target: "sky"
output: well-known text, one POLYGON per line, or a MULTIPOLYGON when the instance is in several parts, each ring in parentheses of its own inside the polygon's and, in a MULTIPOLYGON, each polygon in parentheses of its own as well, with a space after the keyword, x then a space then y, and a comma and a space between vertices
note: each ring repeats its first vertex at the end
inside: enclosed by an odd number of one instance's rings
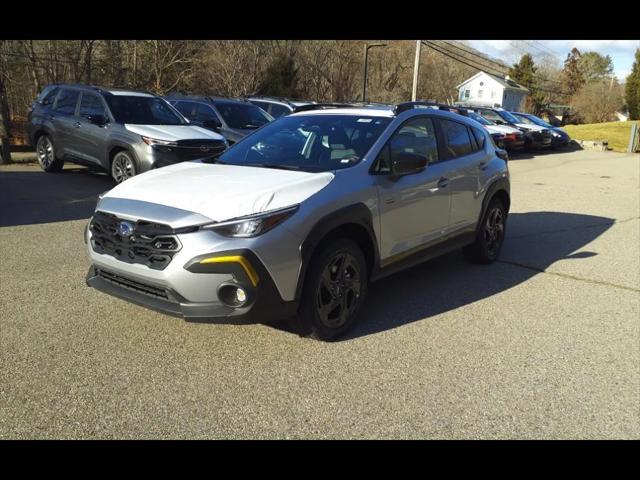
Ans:
POLYGON ((640 40, 470 40, 468 44, 482 52, 511 64, 515 62, 525 53, 530 53, 535 57, 545 56, 557 59, 559 67, 574 46, 582 52, 595 51, 603 55, 610 55, 614 66, 614 73, 622 82, 631 71, 634 60, 635 49, 640 48, 640 40))

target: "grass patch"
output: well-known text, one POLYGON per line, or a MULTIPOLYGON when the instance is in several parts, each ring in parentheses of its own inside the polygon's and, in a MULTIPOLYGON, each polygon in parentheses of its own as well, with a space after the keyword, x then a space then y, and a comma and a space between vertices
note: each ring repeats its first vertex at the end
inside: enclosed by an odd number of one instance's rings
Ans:
POLYGON ((562 127, 572 139, 594 141, 603 140, 608 142, 608 148, 618 152, 626 152, 628 146, 632 124, 640 121, 628 121, 626 122, 611 122, 594 124, 572 125, 566 125, 562 127))

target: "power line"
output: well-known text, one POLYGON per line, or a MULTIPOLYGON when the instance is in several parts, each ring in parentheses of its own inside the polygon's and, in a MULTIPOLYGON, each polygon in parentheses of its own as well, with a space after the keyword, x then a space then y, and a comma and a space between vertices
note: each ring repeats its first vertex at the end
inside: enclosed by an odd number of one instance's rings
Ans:
POLYGON ((460 46, 444 40, 440 42, 450 45, 462 51, 466 52, 479 58, 484 60, 485 62, 489 62, 494 64, 503 69, 507 70, 510 68, 502 62, 498 62, 480 55, 477 51, 475 53, 474 51, 460 46))
MULTIPOLYGON (((473 62, 473 60, 466 58, 462 60, 453 55, 460 55, 445 49, 445 48, 430 41, 422 41, 423 44, 452 59, 471 67, 491 74, 500 77, 504 74, 495 70, 495 69, 469 62, 473 62)), ((561 94, 562 92, 557 90, 553 90, 543 87, 531 87, 530 90, 543 91, 541 92, 556 94, 561 94)))
MULTIPOLYGON (((503 69, 508 70, 508 67, 502 63, 491 60, 484 57, 477 52, 462 48, 450 43, 451 42, 442 41, 442 42, 450 44, 455 47, 468 53, 479 59, 499 65, 503 69)), ((560 82, 555 81, 535 74, 532 74, 533 78, 541 82, 546 82, 554 84, 557 84, 557 86, 561 86, 560 82)), ((454 53, 444 47, 439 45, 441 48, 450 53, 454 53)), ((505 75, 505 72, 501 72, 500 75, 505 75)))
POLYGON ((82 61, 81 60, 77 62, 72 60, 62 59, 45 58, 37 56, 30 56, 25 54, 21 54, 9 52, 0 52, 0 55, 5 56, 17 57, 27 59, 32 61, 36 60, 36 61, 57 63, 61 63, 76 64, 82 61))

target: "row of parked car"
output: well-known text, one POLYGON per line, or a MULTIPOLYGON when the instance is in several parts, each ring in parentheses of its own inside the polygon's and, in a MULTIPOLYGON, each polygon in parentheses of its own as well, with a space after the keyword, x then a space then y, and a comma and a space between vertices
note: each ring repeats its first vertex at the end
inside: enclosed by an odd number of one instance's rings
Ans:
MULTIPOLYGON (((217 155, 250 133, 277 118, 314 104, 316 102, 257 96, 239 99, 213 96, 173 93, 164 98, 147 92, 73 84, 54 84, 46 87, 31 106, 28 113, 27 131, 31 144, 35 146, 40 165, 46 172, 59 171, 66 161, 104 169, 119 183, 145 171, 182 161, 217 155)), ((464 115, 480 123, 489 131, 497 146, 507 149, 556 147, 567 145, 569 138, 565 132, 530 114, 506 111, 502 109, 467 105, 446 105, 427 101, 423 105, 464 115)))

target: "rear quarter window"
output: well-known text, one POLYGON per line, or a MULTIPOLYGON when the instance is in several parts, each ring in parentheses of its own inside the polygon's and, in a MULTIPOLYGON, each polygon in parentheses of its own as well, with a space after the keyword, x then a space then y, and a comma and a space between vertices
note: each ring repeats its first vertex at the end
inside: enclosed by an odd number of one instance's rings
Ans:
POLYGON ((476 128, 472 127, 471 130, 476 141, 479 150, 484 150, 486 142, 486 137, 485 133, 476 128))

